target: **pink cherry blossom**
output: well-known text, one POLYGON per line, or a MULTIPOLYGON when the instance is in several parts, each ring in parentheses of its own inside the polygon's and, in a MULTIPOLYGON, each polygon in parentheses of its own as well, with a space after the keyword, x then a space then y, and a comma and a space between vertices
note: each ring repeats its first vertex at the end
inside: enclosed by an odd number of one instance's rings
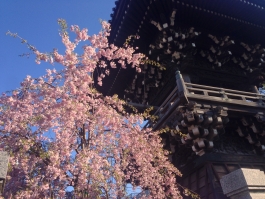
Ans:
POLYGON ((147 128, 142 130, 139 125, 145 120, 141 114, 126 113, 124 107, 125 103, 116 96, 104 96, 95 90, 95 83, 102 85, 105 75, 110 73, 110 69, 118 67, 135 67, 140 73, 141 61, 144 55, 135 53, 135 49, 128 47, 119 47, 108 43, 107 37, 110 31, 110 25, 106 22, 102 22, 102 31, 97 35, 88 36, 87 29, 80 30, 78 26, 72 26, 71 30, 76 34, 76 39, 73 43, 67 34, 61 34, 62 41, 66 49, 64 55, 55 50, 49 55, 34 50, 37 62, 44 61, 49 62, 49 56, 56 62, 64 66, 63 70, 59 71, 48 69, 44 76, 37 78, 28 77, 21 83, 21 87, 10 94, 5 94, 0 97, 0 150, 10 151, 10 165, 4 194, 4 198, 64 198, 66 187, 73 186, 76 198, 96 198, 100 197, 113 198, 125 196, 126 192, 124 188, 127 182, 151 191, 149 198, 181 198, 176 182, 176 176, 181 174, 168 160, 168 152, 163 149, 159 133, 147 128), (73 50, 84 41, 83 54, 77 55, 73 50), (94 71, 100 68, 98 76, 93 78, 94 71))

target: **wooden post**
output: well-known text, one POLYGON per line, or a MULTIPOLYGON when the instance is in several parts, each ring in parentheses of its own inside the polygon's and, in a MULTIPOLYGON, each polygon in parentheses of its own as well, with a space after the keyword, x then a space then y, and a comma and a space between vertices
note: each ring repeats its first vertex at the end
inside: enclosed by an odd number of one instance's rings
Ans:
MULTIPOLYGON (((258 90, 257 86, 253 85, 251 85, 251 90, 253 93, 260 94, 259 90, 258 90)), ((261 106, 263 103, 262 99, 259 97, 259 101, 258 101, 261 106)))
POLYGON ((180 75, 180 71, 176 71, 176 81, 179 95, 181 96, 179 97, 185 97, 186 99, 186 95, 187 91, 186 86, 181 74, 180 75))

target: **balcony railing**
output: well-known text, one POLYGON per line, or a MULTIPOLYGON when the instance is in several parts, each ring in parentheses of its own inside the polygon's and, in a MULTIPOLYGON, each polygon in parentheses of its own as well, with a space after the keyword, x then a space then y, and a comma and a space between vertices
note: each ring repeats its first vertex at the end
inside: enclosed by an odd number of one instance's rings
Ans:
POLYGON ((228 89, 201 85, 189 83, 185 83, 179 71, 176 71, 176 79, 177 85, 175 88, 164 101, 157 111, 156 111, 155 115, 159 116, 159 120, 154 127, 155 130, 161 127, 166 121, 170 117, 175 113, 175 111, 179 106, 188 104, 191 100, 197 103, 205 104, 213 106, 225 106, 228 110, 236 112, 252 114, 252 115, 259 114, 264 121, 265 119, 264 115, 265 111, 265 96, 257 93, 246 92, 242 91, 228 89))
POLYGON ((234 90, 222 88, 214 87, 207 86, 189 83, 185 83, 186 91, 187 91, 186 96, 190 99, 194 99, 207 101, 211 101, 225 103, 229 104, 245 106, 258 107, 264 109, 265 109, 265 96, 260 94, 248 92, 234 90))

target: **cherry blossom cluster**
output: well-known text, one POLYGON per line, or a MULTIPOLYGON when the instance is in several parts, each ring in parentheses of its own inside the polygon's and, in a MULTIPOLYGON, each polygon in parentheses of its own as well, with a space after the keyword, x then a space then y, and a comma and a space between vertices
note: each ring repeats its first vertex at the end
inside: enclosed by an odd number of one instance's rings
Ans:
POLYGON ((125 186, 128 182, 135 186, 139 186, 143 189, 149 189, 150 195, 146 198, 181 198, 176 182, 176 176, 181 174, 168 160, 168 152, 163 150, 159 133, 154 132, 150 129, 143 129, 139 126, 145 121, 143 115, 124 112, 125 103, 116 96, 104 96, 95 89, 95 83, 101 85, 105 76, 109 74, 112 68, 120 67, 125 68, 129 66, 134 67, 139 71, 144 56, 139 53, 135 53, 135 49, 129 46, 120 47, 107 43, 111 25, 102 21, 102 30, 99 34, 90 36, 87 29, 81 29, 77 26, 71 26, 70 30, 76 34, 76 39, 71 41, 68 34, 61 34, 62 41, 65 46, 65 53, 61 54, 56 50, 49 54, 42 53, 34 49, 37 64, 43 61, 62 64, 65 68, 60 71, 48 69, 44 76, 37 78, 28 77, 21 83, 21 87, 10 94, 3 94, 0 98, 0 150, 10 151, 10 163, 4 195, 5 198, 64 198, 66 187, 73 186, 76 198, 89 198, 93 199, 102 196, 109 198, 122 197, 126 195, 125 186), (79 55, 74 51, 79 43, 84 41, 83 54, 79 55), (99 68, 103 72, 94 77, 94 72, 99 68))

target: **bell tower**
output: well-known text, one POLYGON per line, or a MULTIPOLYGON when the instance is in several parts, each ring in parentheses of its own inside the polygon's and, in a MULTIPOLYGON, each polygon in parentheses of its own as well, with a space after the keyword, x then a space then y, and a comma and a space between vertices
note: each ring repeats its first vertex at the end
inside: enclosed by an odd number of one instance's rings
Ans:
MULTIPOLYGON (((104 80, 106 85, 112 85, 111 88, 104 87, 100 90, 106 95, 117 94, 126 101, 144 106, 149 105, 156 107, 155 115, 159 118, 156 123, 149 122, 147 125, 155 130, 168 127, 169 131, 161 135, 163 139, 165 148, 172 152, 169 158, 182 172, 183 176, 179 181, 184 186, 198 193, 201 197, 206 199, 215 198, 219 199, 236 197, 226 192, 222 186, 221 179, 234 171, 248 169, 258 170, 264 175, 265 167, 265 98, 258 90, 264 81, 265 70, 265 3, 261 1, 225 0, 216 0, 212 1, 196 0, 118 0, 114 9, 111 20, 112 30, 109 40, 117 45, 123 45, 127 38, 133 34, 141 37, 137 40, 132 39, 129 45, 138 46, 140 52, 146 54, 151 61, 145 64, 140 73, 130 70, 119 69, 111 71, 111 75, 104 80)), ((262 186, 256 183, 256 187, 262 186)))

